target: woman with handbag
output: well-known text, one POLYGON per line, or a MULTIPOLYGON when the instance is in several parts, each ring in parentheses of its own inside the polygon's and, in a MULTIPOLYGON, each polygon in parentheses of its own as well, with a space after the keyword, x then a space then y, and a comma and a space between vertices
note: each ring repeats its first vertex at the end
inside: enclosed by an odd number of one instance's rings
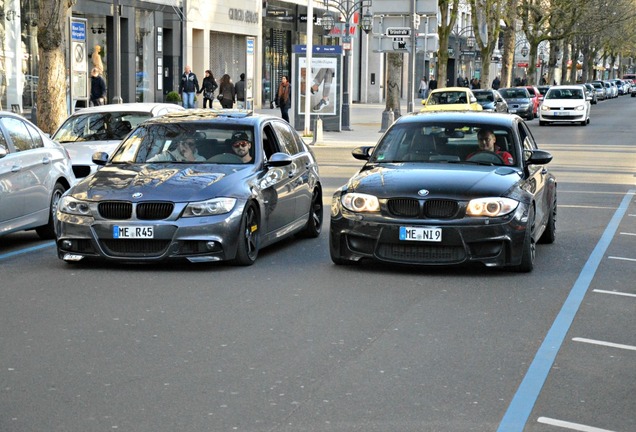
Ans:
POLYGON ((201 89, 199 94, 203 93, 203 108, 206 108, 207 103, 209 102, 209 109, 213 108, 214 93, 218 86, 211 71, 206 69, 205 76, 203 80, 201 89))
POLYGON ((222 108, 230 109, 233 108, 234 103, 235 99, 235 89, 234 85, 231 80, 230 76, 228 74, 224 74, 220 80, 218 100, 220 101, 222 108))

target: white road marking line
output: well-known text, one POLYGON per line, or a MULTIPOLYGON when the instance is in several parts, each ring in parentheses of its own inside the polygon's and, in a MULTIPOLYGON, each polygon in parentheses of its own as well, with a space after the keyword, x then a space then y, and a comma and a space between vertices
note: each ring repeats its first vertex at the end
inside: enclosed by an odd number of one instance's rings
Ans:
POLYGON ((578 342, 599 345, 603 346, 616 348, 636 351, 636 346, 621 344, 590 339, 576 337, 571 340, 578 342))
POLYGON ((597 206, 577 205, 568 205, 558 204, 559 209, 560 208, 575 208, 596 209, 603 209, 616 210, 616 207, 601 206, 597 206))
POLYGON ((547 424, 555 426, 562 427, 577 431, 584 432, 612 432, 611 430, 599 428, 561 420, 554 419, 546 417, 539 417, 537 421, 540 423, 547 424))
POLYGON ((636 259, 634 258, 619 257, 613 256, 608 256, 608 259, 622 260, 627 261, 636 262, 636 259))
POLYGON ((636 298, 636 294, 627 293, 621 292, 611 291, 595 289, 592 291, 595 292, 605 294, 617 295, 621 296, 634 297, 636 298))
POLYGON ((621 235, 636 236, 636 233, 622 232, 620 232, 621 235))

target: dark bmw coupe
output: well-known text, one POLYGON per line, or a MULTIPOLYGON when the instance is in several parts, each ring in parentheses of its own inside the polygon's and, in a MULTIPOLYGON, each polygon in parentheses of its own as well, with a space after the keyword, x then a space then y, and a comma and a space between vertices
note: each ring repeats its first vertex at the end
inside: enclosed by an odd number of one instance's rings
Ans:
POLYGON ((334 193, 331 206, 330 251, 332 261, 339 265, 366 259, 412 265, 446 265, 479 262, 489 266, 508 267, 525 273, 533 269, 537 242, 551 243, 555 240, 557 207, 556 178, 545 168, 552 158, 550 153, 539 149, 526 123, 516 115, 477 112, 439 113, 402 115, 386 132, 375 147, 361 147, 353 150, 353 157, 367 161, 359 172, 334 193))
POLYGON ((313 154, 295 130, 280 118, 241 111, 188 110, 145 121, 129 134, 111 156, 101 152, 93 155, 93 161, 103 167, 76 185, 60 200, 56 215, 57 248, 59 258, 72 263, 91 256, 121 261, 156 261, 171 258, 184 258, 193 262, 229 260, 241 265, 251 265, 256 259, 260 248, 294 234, 316 237, 321 233, 323 215, 322 192, 317 163, 313 154))

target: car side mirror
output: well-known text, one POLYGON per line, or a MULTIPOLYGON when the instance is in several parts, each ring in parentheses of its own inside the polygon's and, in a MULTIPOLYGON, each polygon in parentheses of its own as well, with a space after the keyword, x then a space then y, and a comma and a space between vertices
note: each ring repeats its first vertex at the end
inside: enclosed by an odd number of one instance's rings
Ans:
POLYGON ((290 165, 292 162, 292 158, 289 154, 278 152, 271 155, 266 164, 266 166, 271 167, 280 167, 290 165))
POLYGON ((553 158, 552 154, 547 151, 543 150, 536 149, 531 152, 530 157, 526 160, 526 164, 532 164, 541 165, 548 164, 553 158))
POLYGON ((6 149, 2 147, 0 147, 0 158, 1 158, 5 157, 8 153, 6 149))
POLYGON ((106 152, 95 152, 92 156, 92 162, 96 164, 97 165, 103 166, 107 163, 109 156, 106 152))
POLYGON ((370 157, 371 153, 371 150, 374 148, 371 146, 361 146, 363 147, 358 147, 352 150, 352 155, 355 159, 368 161, 370 157))

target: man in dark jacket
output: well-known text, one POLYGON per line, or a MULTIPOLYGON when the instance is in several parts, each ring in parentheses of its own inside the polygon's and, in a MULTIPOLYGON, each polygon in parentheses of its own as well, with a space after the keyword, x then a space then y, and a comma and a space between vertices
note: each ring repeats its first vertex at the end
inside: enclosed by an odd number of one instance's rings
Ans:
POLYGON ((237 105, 238 109, 243 109, 246 107, 245 104, 245 74, 241 72, 240 76, 240 80, 235 84, 235 90, 237 105))
POLYGON ((90 105, 93 106, 106 105, 107 91, 106 84, 104 80, 101 76, 98 68, 93 68, 91 71, 91 80, 90 101, 90 105))
POLYGON ((179 91, 182 95, 183 105, 184 108, 193 108, 195 107, 194 103, 195 93, 199 92, 199 85, 198 80, 195 74, 191 72, 191 69, 189 65, 186 64, 184 74, 182 75, 180 84, 179 91))

